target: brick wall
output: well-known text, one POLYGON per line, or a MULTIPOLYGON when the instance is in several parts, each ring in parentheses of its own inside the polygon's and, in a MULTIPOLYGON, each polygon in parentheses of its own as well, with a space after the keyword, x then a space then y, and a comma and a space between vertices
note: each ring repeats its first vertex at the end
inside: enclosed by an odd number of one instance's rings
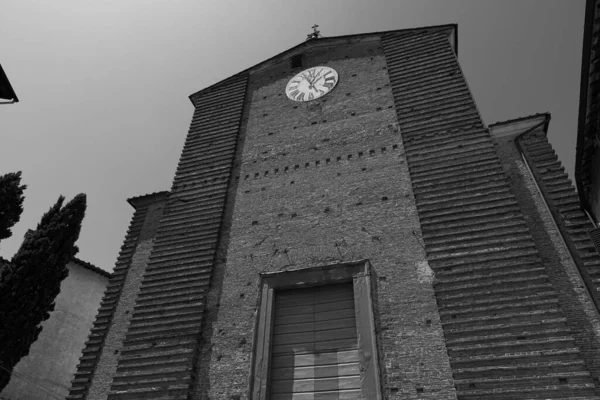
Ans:
POLYGON ((431 31, 390 33, 384 36, 383 40, 396 106, 428 259, 436 277, 435 290, 454 378, 459 399, 558 398, 595 395, 596 390, 572 335, 566 326, 565 311, 560 305, 535 241, 526 225, 524 215, 491 139, 483 124, 448 39, 448 31, 431 31), (548 338, 558 331, 562 337, 554 342, 548 338), (566 377, 572 370, 582 373, 572 378, 566 377))
MULTIPOLYGON (((564 172, 552 150, 545 134, 550 117, 546 114, 498 124, 490 127, 491 134, 517 200, 526 217, 525 222, 539 250, 544 270, 554 290, 554 295, 543 301, 559 302, 563 311, 567 329, 573 334, 568 346, 566 337, 556 330, 549 332, 544 340, 555 342, 555 347, 570 347, 578 350, 586 368, 565 373, 562 377, 572 383, 584 376, 592 375, 594 384, 598 387, 598 361, 600 357, 600 318, 593 300, 590 295, 552 214, 548 207, 551 198, 550 193, 575 195, 574 188, 568 179, 551 188, 551 192, 541 192, 531 168, 550 168, 554 171, 564 172), (521 143, 530 148, 531 153, 525 162, 517 144, 521 143)), ((529 308, 533 311, 540 306, 532 304, 529 308)), ((579 204, 576 200, 574 209, 578 211, 579 204)))
POLYGON ((203 322, 206 296, 212 275, 228 190, 230 186, 246 87, 246 75, 240 74, 194 98, 196 108, 190 129, 157 232, 126 332, 108 398, 112 400, 123 400, 143 398, 182 399, 188 396, 197 375, 194 365, 200 354, 199 340, 203 322))
POLYGON ((578 197, 572 184, 558 158, 548 141, 544 131, 536 130, 525 134, 517 141, 529 165, 534 177, 548 204, 559 229, 562 234, 578 268, 597 308, 600 308, 600 258, 586 231, 595 227, 581 209, 578 197))
MULTIPOLYGON (((523 210, 539 212, 537 204, 523 197, 531 187, 513 184, 513 171, 485 129, 456 59, 452 40, 453 28, 443 27, 310 41, 191 96, 196 109, 165 211, 157 231, 132 316, 115 323, 115 333, 129 324, 119 352, 108 398, 126 400, 139 398, 172 399, 247 399, 259 273, 368 258, 377 275, 377 333, 385 398, 421 399, 593 398, 597 390, 589 373, 594 367, 580 342, 593 337, 571 331, 571 320, 589 317, 589 304, 581 303, 580 291, 563 289, 560 276, 574 279, 571 273, 560 275, 565 256, 558 248, 549 262, 539 251, 556 244, 556 235, 532 234, 533 228, 544 229, 547 219, 529 220, 523 210), (339 85, 323 99, 298 104, 285 98, 285 84, 299 69, 291 70, 289 56, 303 52, 304 68, 324 64, 339 71, 339 85)), ((549 171, 545 181, 562 180, 562 174, 549 171)), ((589 267, 597 265, 583 244, 589 267)), ((556 206, 571 206, 568 199, 557 198, 556 206)), ((595 323, 582 323, 581 333, 595 323)), ((538 150, 535 137, 526 139, 538 150)))
POLYGON ((394 108, 385 59, 378 37, 372 37, 365 41, 315 49, 304 53, 305 67, 324 64, 336 69, 340 76, 339 85, 323 99, 307 103, 295 103, 285 98, 284 87, 294 73, 286 61, 251 74, 246 105, 248 116, 241 130, 244 140, 241 169, 227 250, 224 277, 221 283, 218 316, 212 325, 210 361, 203 364, 205 381, 200 383, 195 398, 247 398, 259 272, 322 265, 338 260, 369 258, 378 276, 378 313, 385 393, 390 398, 453 399, 455 395, 432 286, 433 276, 425 258, 415 205, 394 108))
POLYGON ((128 320, 129 311, 138 289, 138 280, 144 269, 145 255, 141 260, 137 253, 140 242, 150 242, 141 246, 145 248, 150 246, 158 221, 162 215, 166 191, 130 200, 135 209, 125 240, 118 257, 116 264, 101 302, 98 312, 78 366, 67 399, 71 400, 91 398, 106 399, 107 389, 111 382, 116 360, 116 354, 122 343, 122 334, 128 320), (122 304, 121 298, 128 299, 127 305, 122 304), (119 334, 113 330, 115 326, 120 330, 119 334), (132 269, 133 260, 137 261, 132 269), (94 389, 90 392, 92 385, 94 389))
MULTIPOLYGON (((561 243, 554 246, 554 251, 559 252, 563 259, 561 267, 555 267, 550 276, 556 280, 555 286, 559 291, 568 322, 588 368, 594 377, 594 382, 598 389, 600 374, 600 320, 598 316, 598 307, 600 303, 600 296, 598 278, 600 274, 600 259, 586 231, 594 226, 581 209, 575 189, 547 139, 545 130, 539 128, 528 131, 515 140, 527 165, 528 179, 534 183, 537 192, 543 194, 546 220, 551 219, 553 229, 547 233, 561 243)), ((540 244, 543 248, 544 259, 549 267, 552 252, 547 245, 540 244)))

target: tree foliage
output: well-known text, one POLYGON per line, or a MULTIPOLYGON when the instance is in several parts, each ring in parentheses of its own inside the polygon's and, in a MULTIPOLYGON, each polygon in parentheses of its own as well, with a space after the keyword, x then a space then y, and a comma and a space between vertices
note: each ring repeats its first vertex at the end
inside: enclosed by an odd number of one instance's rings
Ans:
MULTIPOLYGON (((46 320, 54 309, 55 299, 60 291, 60 284, 68 275, 67 265, 79 250, 75 244, 78 239, 86 207, 86 196, 80 193, 64 206, 64 197, 60 196, 58 200, 42 218, 36 229, 28 231, 20 248, 10 261, 0 260, 0 392, 10 381, 10 372, 20 359, 28 354, 31 344, 36 341, 42 329, 41 323, 46 320)), ((20 203, 18 207, 6 208, 12 210, 22 210, 23 197, 22 192, 23 186, 18 185, 20 178, 19 173, 16 186, 21 188, 20 195, 11 197, 20 203)), ((7 193, 19 193, 14 190, 6 190, 7 193)), ((6 180, 14 186, 14 180, 6 180)), ((4 192, 0 187, 0 194, 4 192)))
POLYGON ((23 193, 26 188, 26 185, 20 185, 21 175, 21 171, 14 173, 9 173, 0 177, 0 240, 8 238, 12 235, 11 228, 18 222, 23 211, 23 205, 24 197, 23 193))

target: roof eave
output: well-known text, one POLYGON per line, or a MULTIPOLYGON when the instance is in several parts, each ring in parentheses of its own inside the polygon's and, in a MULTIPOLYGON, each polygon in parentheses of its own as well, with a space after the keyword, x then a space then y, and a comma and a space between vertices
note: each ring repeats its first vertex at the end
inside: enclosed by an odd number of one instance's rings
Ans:
POLYGON ((156 202, 162 200, 168 196, 170 192, 168 191, 158 191, 160 192, 155 192, 147 194, 137 196, 127 199, 127 201, 130 205, 136 209, 141 205, 144 205, 156 202))
POLYGON ((113 275, 111 273, 100 268, 88 262, 82 260, 76 257, 73 257, 72 262, 73 262, 87 269, 97 273, 108 278, 109 278, 113 275))
POLYGON ((531 120, 542 117, 544 117, 545 124, 544 127, 544 132, 546 135, 549 126, 549 122, 551 118, 551 112, 543 112, 541 113, 531 114, 531 115, 500 121, 498 121, 492 124, 488 125, 488 128, 491 128, 504 125, 511 124, 522 121, 531 120))

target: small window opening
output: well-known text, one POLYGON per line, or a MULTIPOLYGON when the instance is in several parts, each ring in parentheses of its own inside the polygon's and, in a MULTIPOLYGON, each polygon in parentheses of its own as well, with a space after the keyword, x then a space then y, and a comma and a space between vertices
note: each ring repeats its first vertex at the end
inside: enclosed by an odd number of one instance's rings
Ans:
POLYGON ((296 55, 291 58, 291 67, 294 68, 298 68, 302 67, 302 55, 300 54, 301 55, 296 55))

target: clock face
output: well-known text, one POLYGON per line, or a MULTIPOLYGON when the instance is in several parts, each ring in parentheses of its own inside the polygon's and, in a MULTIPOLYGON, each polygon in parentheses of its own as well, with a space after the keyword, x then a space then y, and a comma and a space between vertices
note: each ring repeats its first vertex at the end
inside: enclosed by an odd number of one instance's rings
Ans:
POLYGON ((336 71, 330 67, 320 66, 316 66, 305 70, 296 75, 289 81, 286 87, 286 93, 289 98, 294 101, 310 101, 321 97, 325 95, 334 88, 338 81, 338 75, 336 71))

